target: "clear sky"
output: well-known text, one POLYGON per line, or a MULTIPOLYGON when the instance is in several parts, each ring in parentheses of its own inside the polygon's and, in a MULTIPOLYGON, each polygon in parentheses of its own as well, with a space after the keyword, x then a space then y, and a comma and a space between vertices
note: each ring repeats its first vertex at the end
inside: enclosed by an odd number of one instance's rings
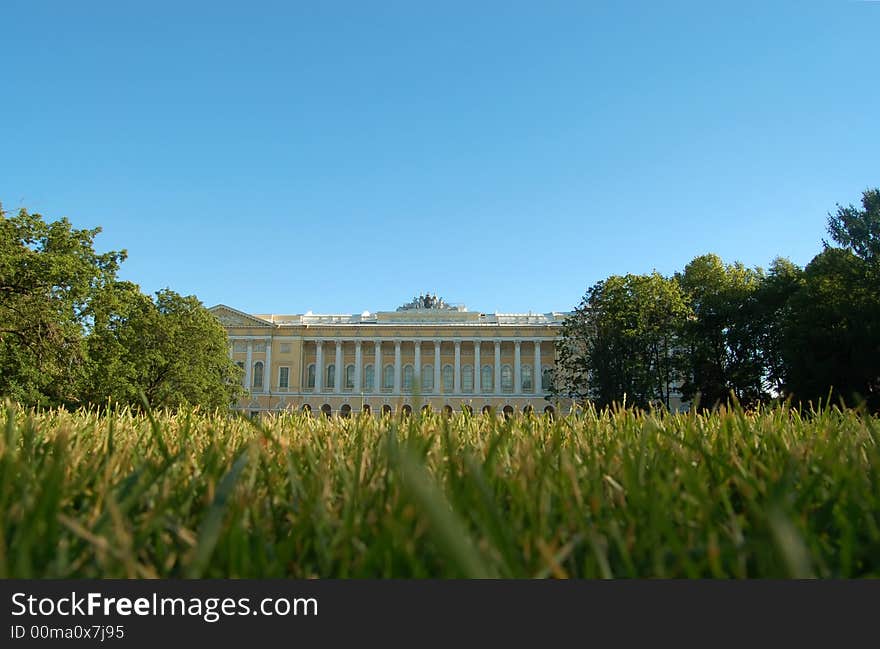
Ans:
POLYGON ((571 309, 592 283, 614 273, 675 272, 705 251, 765 268, 777 254, 803 265, 820 249, 827 215, 839 203, 857 203, 863 189, 880 185, 880 1, 638 2, 260 2, 58 2, 2 0, 0 63, 0 200, 8 211, 23 206, 52 218, 68 216, 77 227, 103 226, 99 249, 126 248, 130 254, 121 274, 151 292, 163 287, 252 312, 353 312, 392 309, 426 289, 475 310, 517 312, 571 309))

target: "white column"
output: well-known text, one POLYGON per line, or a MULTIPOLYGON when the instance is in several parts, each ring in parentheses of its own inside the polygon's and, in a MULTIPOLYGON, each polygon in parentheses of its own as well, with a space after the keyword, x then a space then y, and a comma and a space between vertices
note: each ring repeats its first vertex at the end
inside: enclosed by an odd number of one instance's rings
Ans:
POLYGON ((501 340, 496 339, 494 342, 495 359, 494 370, 494 394, 501 394, 501 340))
POLYGON ((245 388, 250 390, 251 386, 252 378, 253 354, 253 343, 249 340, 247 343, 247 352, 245 372, 245 388))
POLYGON ((514 343, 514 390, 515 394, 522 394, 521 369, 521 341, 517 339, 514 343))
POLYGON ((394 394, 401 394, 401 340, 395 340, 394 343, 395 347, 394 368, 394 394))
POLYGON ((480 340, 474 340, 474 390, 476 394, 480 394, 482 392, 481 379, 481 371, 480 348, 480 340))
POLYGON ((355 393, 362 393, 362 342, 359 340, 355 342, 355 372, 354 389, 355 393))
POLYGON ((317 394, 323 391, 323 347, 322 349, 323 341, 317 339, 316 344, 315 378, 315 385, 314 390, 317 394))
POLYGON ((461 393, 461 340, 454 340, 454 389, 453 391, 456 395, 461 393))
POLYGON ((414 385, 418 386, 420 392, 423 392, 423 387, 421 384, 421 341, 417 339, 414 343, 414 385))
POLYGON ((374 342, 374 386, 373 391, 377 394, 381 392, 383 375, 382 358, 382 344, 380 339, 376 339, 374 342))
POLYGON ((265 363, 263 380, 264 390, 267 393, 271 393, 271 389, 272 385, 271 381, 272 377, 271 360, 272 343, 271 338, 266 341, 265 363))
POLYGON ((533 381, 534 390, 536 395, 543 393, 542 378, 543 380, 541 362, 541 340, 534 340, 534 358, 533 381))
POLYGON ((334 383, 334 392, 339 393, 342 391, 343 377, 344 373, 343 362, 343 345, 342 341, 337 339, 335 342, 335 360, 334 383))
POLYGON ((437 395, 441 393, 441 340, 435 338, 434 343, 434 391, 437 395))

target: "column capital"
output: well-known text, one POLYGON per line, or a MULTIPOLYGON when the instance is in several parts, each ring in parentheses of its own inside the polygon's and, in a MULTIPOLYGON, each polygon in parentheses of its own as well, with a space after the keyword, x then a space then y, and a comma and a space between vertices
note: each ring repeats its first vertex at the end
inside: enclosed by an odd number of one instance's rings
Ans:
POLYGON ((462 340, 460 339, 456 339, 453 341, 456 347, 460 347, 462 340))
POLYGON ((522 341, 523 340, 517 339, 514 342, 514 344, 516 348, 520 348, 522 341))
POLYGON ((436 338, 432 340, 433 344, 438 345, 438 346, 442 344, 442 339, 441 339, 436 338))
POLYGON ((314 341, 317 347, 320 348, 323 344, 323 340, 319 339, 318 339, 314 341))
POLYGON ((356 349, 360 349, 363 341, 361 340, 355 340, 355 345, 356 349))

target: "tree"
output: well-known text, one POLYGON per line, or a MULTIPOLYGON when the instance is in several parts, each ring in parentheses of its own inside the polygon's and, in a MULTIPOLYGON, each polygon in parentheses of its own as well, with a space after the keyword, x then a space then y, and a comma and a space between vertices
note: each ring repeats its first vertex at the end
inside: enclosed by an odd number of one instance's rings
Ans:
POLYGON ((770 269, 761 282, 754 297, 755 304, 753 333, 761 358, 763 368, 764 390, 771 397, 785 396, 789 391, 789 366, 785 358, 785 337, 786 327, 797 319, 792 312, 791 298, 804 286, 804 270, 787 259, 777 257, 771 264, 770 269))
POLYGON ((228 357, 226 331, 195 297, 183 297, 169 290, 158 292, 155 300, 142 294, 136 285, 115 280, 119 264, 126 256, 125 251, 96 253, 92 244, 100 229, 76 230, 66 218, 49 223, 42 216, 22 210, 10 218, 0 208, 0 396, 8 396, 24 404, 40 406, 119 403, 139 404, 141 390, 154 405, 172 407, 189 404, 211 408, 228 406, 238 394, 238 369, 228 357))
POLYGON ((681 390, 684 399, 689 401, 699 397, 699 402, 705 407, 711 407, 728 399, 732 391, 741 402, 752 403, 763 399, 763 368, 755 322, 757 311, 756 293, 764 274, 758 269, 749 269, 738 263, 726 265, 714 253, 694 258, 677 278, 694 315, 686 323, 680 351, 680 365, 684 378, 681 390))
POLYGON ((564 322, 557 350, 558 357, 553 394, 580 400, 591 399, 601 407, 624 400, 641 408, 661 404, 669 407, 678 380, 674 357, 679 333, 688 313, 683 295, 677 283, 656 273, 649 275, 612 276, 590 288, 575 311, 564 322))
POLYGON ((0 208, 0 394, 27 404, 49 405, 78 402, 77 386, 81 383, 84 355, 84 336, 87 323, 84 313, 95 292, 113 280, 119 264, 125 257, 125 250, 96 254, 92 242, 101 229, 76 230, 66 218, 48 224, 41 215, 28 213, 24 208, 11 218, 0 208))
POLYGON ((814 402, 827 397, 831 388, 850 405, 863 401, 873 410, 880 410, 880 296, 868 278, 872 273, 869 262, 847 249, 827 248, 810 262, 804 270, 803 284, 790 298, 789 313, 784 330, 783 356, 788 375, 786 385, 796 400, 814 402))
POLYGON ((88 374, 89 400, 93 402, 110 400, 117 403, 139 405, 141 391, 153 407, 176 408, 188 404, 211 408, 227 408, 240 394, 240 370, 229 358, 225 330, 216 318, 207 311, 196 297, 180 295, 168 289, 157 292, 155 300, 141 293, 135 284, 120 282, 109 287, 98 296, 93 305, 94 327, 88 338, 89 370, 88 374))
POLYGON ((872 265, 880 264, 880 187, 863 191, 861 210, 851 205, 842 208, 838 203, 836 215, 829 214, 828 221, 828 231, 833 240, 843 248, 849 250, 857 257, 872 265))

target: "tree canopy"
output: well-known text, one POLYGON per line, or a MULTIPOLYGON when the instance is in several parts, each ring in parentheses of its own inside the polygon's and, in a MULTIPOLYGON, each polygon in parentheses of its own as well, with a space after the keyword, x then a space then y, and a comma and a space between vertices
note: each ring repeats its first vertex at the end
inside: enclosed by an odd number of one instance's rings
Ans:
POLYGON ((226 335, 220 323, 193 296, 185 297, 166 289, 157 293, 155 300, 142 293, 137 285, 117 280, 116 275, 126 251, 95 252, 94 241, 101 228, 78 230, 66 219, 49 222, 23 209, 11 217, 0 208, 0 394, 29 405, 139 404, 142 391, 152 404, 173 408, 186 403, 213 408, 228 406, 238 393, 237 369, 228 357, 226 335))
POLYGON ((737 263, 727 264, 711 253, 697 257, 671 279, 658 276, 614 276, 593 285, 564 324, 560 341, 554 395, 605 404, 626 398, 637 405, 668 402, 677 391, 683 401, 711 408, 733 397, 746 406, 784 397, 806 405, 832 397, 880 411, 880 189, 865 190, 861 208, 840 206, 828 219, 828 233, 839 248, 827 243, 804 269, 783 258, 774 259, 768 272, 737 263), (667 378, 675 385, 664 389, 667 378))

